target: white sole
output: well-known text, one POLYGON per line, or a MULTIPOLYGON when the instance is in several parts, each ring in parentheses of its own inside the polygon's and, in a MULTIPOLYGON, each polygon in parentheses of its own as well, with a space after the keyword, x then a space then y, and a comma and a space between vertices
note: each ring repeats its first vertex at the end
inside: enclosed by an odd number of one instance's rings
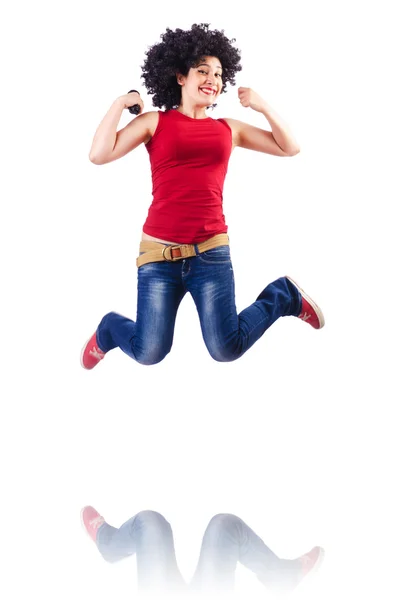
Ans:
POLYGON ((83 518, 83 514, 84 510, 86 507, 83 507, 80 512, 80 518, 81 524, 85 532, 85 533, 91 541, 93 541, 88 532, 85 526, 83 518))
POLYGON ((90 370, 85 367, 83 361, 83 357, 84 353, 89 341, 90 341, 91 337, 86 341, 86 342, 83 347, 80 354, 80 363, 82 367, 86 370, 90 370))

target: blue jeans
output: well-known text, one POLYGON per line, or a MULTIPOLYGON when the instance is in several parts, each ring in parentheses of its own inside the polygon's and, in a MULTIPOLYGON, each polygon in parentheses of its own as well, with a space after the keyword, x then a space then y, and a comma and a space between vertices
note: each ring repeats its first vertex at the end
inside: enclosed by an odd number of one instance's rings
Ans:
POLYGON ((96 544, 103 558, 109 562, 116 562, 129 556, 136 555, 138 582, 138 590, 143 591, 169 593, 190 591, 203 593, 220 592, 233 592, 236 567, 239 562, 254 573, 263 584, 273 590, 291 591, 299 581, 301 567, 298 561, 278 558, 264 543, 239 517, 229 514, 218 514, 212 518, 204 534, 197 568, 190 584, 186 584, 179 570, 176 559, 172 529, 170 525, 162 515, 153 511, 142 511, 130 519, 118 529, 105 523, 98 530, 96 544))
POLYGON ((135 322, 119 314, 112 312, 104 316, 97 329, 97 342, 101 350, 105 352, 117 347, 141 364, 152 365, 161 361, 170 351, 172 345, 176 315, 180 303, 187 292, 191 293, 198 312, 204 341, 211 356, 217 361, 226 362, 236 360, 246 352, 280 316, 299 315, 302 303, 300 292, 289 280, 283 277, 268 285, 261 293, 253 304, 238 314, 236 308, 234 278, 229 246, 221 246, 194 257, 174 262, 149 263, 138 268, 138 290, 137 317, 135 322))

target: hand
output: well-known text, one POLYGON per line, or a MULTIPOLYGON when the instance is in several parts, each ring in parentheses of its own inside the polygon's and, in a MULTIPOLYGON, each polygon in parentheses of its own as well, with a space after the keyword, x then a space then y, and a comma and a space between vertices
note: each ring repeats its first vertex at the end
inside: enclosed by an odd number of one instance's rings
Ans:
POLYGON ((242 87, 238 87, 238 95, 241 105, 245 107, 249 107, 258 112, 262 112, 265 102, 255 91, 250 88, 242 87))
POLYGON ((140 106, 140 114, 143 112, 144 104, 139 93, 135 92, 133 92, 124 95, 120 97, 125 109, 129 109, 128 108, 137 104, 140 106))

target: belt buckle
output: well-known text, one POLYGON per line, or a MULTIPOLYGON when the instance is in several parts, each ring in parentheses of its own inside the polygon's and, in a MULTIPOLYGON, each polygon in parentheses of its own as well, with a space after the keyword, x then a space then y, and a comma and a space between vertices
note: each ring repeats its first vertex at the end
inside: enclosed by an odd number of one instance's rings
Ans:
POLYGON ((181 245, 172 245, 168 246, 165 246, 162 251, 162 253, 163 257, 166 262, 174 262, 184 257, 182 256, 181 256, 173 258, 172 255, 172 250, 177 248, 181 248, 181 245), (167 258, 166 254, 165 254, 168 249, 170 252, 170 258, 167 258))

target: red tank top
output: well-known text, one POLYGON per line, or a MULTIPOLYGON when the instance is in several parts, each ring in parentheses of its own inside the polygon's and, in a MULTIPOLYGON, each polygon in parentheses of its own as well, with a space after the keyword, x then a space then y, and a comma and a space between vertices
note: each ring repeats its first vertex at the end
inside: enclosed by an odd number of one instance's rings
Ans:
POLYGON ((193 119, 173 109, 165 112, 159 111, 159 122, 153 136, 146 146, 149 154, 152 172, 153 198, 143 230, 147 234, 161 239, 191 244, 201 242, 217 234, 228 232, 223 211, 223 187, 232 148, 232 140, 231 129, 223 119, 216 120, 211 118, 193 119))

